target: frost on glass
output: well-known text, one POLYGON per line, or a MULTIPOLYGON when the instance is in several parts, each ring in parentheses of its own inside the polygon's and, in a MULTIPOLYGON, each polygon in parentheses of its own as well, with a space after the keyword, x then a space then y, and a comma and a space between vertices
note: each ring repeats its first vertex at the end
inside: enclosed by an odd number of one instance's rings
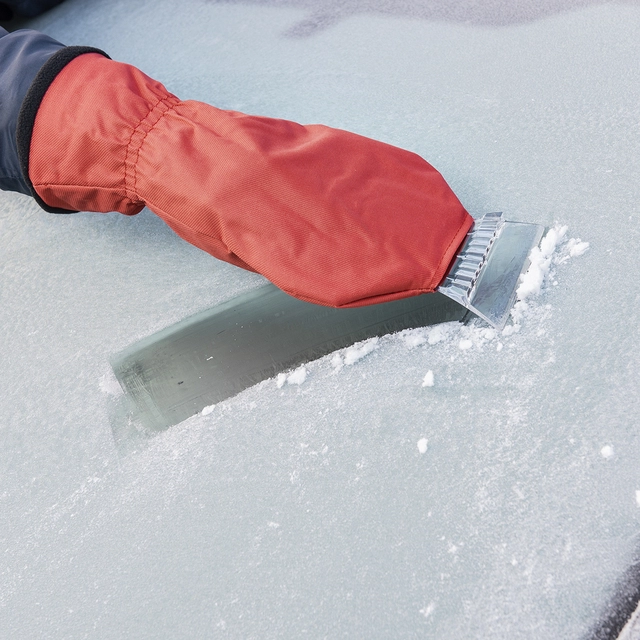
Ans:
POLYGON ((637 412, 640 374, 640 216, 640 7, 635 2, 364 2, 152 0, 67 0, 54 10, 29 24, 68 44, 95 46, 155 77, 183 99, 205 100, 219 107, 340 127, 412 150, 437 167, 469 212, 503 211, 507 219, 543 225, 548 230, 520 286, 513 312, 502 332, 479 322, 439 324, 366 339, 266 379, 121 454, 111 431, 110 404, 123 398, 108 359, 145 336, 264 285, 263 279, 221 263, 185 243, 148 211, 130 218, 113 214, 48 215, 21 195, 0 194, 0 630, 6 638, 400 638, 581 639, 606 615, 626 572, 638 559, 640 460, 637 412))

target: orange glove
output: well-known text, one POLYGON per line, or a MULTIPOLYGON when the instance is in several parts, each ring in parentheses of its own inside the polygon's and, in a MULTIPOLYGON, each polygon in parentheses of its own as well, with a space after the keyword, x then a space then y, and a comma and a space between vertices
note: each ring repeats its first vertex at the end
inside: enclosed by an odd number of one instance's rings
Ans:
POLYGON ((359 306, 431 292, 439 285, 473 221, 439 173, 416 154, 347 132, 318 125, 304 126, 288 121, 245 115, 194 101, 181 101, 138 69, 89 52, 73 59, 57 74, 44 93, 34 118, 28 157, 28 176, 37 195, 51 208, 135 214, 146 205, 184 239, 220 259, 262 274, 287 293, 307 301, 335 307, 359 306))

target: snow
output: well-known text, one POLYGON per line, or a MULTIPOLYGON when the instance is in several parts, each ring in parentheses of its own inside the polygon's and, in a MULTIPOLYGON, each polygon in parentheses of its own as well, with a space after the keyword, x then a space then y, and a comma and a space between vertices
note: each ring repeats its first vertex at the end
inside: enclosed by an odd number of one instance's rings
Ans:
POLYGON ((589 248, 589 243, 581 241, 580 239, 576 239, 572 238, 569 242, 567 248, 570 257, 575 257, 583 255, 589 248))
POLYGON ((354 364, 371 353, 378 348, 379 339, 376 337, 358 344, 345 350, 344 357, 344 365, 350 366, 354 364))
POLYGON ((610 445, 606 445, 601 448, 600 452, 603 458, 608 459, 612 458, 614 454, 614 451, 612 446, 610 445))
POLYGON ((426 453, 428 446, 428 442, 427 438, 420 438, 417 443, 417 447, 420 453, 421 454, 422 454, 426 453))
POLYGON ((435 382, 434 372, 430 369, 425 375, 423 379, 422 386, 425 387, 433 387, 435 382))
POLYGON ((420 346, 427 342, 427 338, 422 331, 413 331, 404 336, 405 344, 410 348, 420 346))
POLYGON ((526 272, 521 278, 521 282, 517 290, 517 297, 520 302, 526 302, 529 297, 539 295, 545 279, 549 273, 553 253, 566 234, 567 230, 566 226, 556 226, 549 230, 542 240, 539 247, 535 247, 530 254, 531 265, 526 272))
POLYGON ((304 383, 307 377, 308 372, 305 366, 301 366, 287 376, 286 380, 288 384, 293 385, 300 385, 304 383))
POLYGON ((115 377, 111 375, 105 374, 100 378, 99 383, 99 387, 102 392, 111 396, 117 396, 122 394, 122 390, 120 386, 115 377))
POLYGON ((449 331, 449 327, 446 325, 437 325, 429 331, 427 340, 430 345, 433 345, 446 339, 448 335, 449 331))
POLYGON ((30 24, 67 43, 97 45, 116 59, 136 64, 183 98, 205 100, 225 108, 341 127, 410 149, 434 163, 473 216, 501 209, 508 219, 540 223, 551 231, 524 280, 516 313, 500 335, 476 321, 420 328, 347 348, 294 370, 252 388, 161 434, 117 433, 123 398, 108 364, 109 357, 140 338, 261 284, 262 278, 219 262, 181 241, 148 210, 131 218, 111 214, 48 215, 26 197, 0 193, 0 320, 1 324, 0 417, 0 614, 2 635, 20 640, 37 637, 295 637, 584 638, 636 554, 640 514, 640 443, 635 422, 640 374, 640 265, 635 247, 640 246, 640 128, 640 6, 633 3, 449 3, 348 0, 322 5, 301 0, 186 2, 105 0, 69 0, 30 24), (434 387, 420 386, 428 371, 434 372, 434 387), (415 448, 428 437, 428 453, 415 448))
POLYGON ((299 386, 303 384, 307 378, 308 372, 307 368, 303 365, 291 372, 283 373, 278 374, 276 378, 276 388, 281 389, 286 384, 299 386))
MULTIPOLYGON (((549 229, 541 241, 539 247, 534 247, 529 257, 530 265, 527 270, 521 277, 519 285, 516 292, 517 300, 511 313, 515 325, 519 325, 529 309, 530 299, 540 296, 544 284, 551 280, 556 284, 554 266, 565 263, 568 259, 583 255, 589 247, 589 243, 573 238, 566 240, 568 226, 556 224, 553 228, 549 229), (555 254, 562 249, 559 255, 555 254)), ((516 329, 507 330, 508 333, 516 329)))

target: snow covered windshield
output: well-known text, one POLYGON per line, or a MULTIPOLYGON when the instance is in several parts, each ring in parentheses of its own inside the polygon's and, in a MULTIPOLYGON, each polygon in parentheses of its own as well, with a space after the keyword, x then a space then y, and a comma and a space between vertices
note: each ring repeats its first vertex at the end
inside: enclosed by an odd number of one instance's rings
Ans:
POLYGON ((491 211, 546 227, 546 235, 519 292, 520 299, 504 332, 477 321, 444 323, 379 337, 341 349, 260 383, 151 438, 133 438, 109 358, 141 338, 264 284, 263 278, 216 260, 178 238, 153 213, 48 215, 26 196, 0 192, 0 316, 2 324, 0 383, 0 542, 0 627, 3 637, 451 638, 591 638, 638 557, 640 519, 639 326, 640 67, 640 5, 635 2, 498 2, 483 10, 474 3, 368 1, 214 0, 69 0, 20 26, 39 29, 66 44, 94 46, 162 81, 176 95, 239 111, 346 129, 417 152, 437 168, 474 218, 491 211))

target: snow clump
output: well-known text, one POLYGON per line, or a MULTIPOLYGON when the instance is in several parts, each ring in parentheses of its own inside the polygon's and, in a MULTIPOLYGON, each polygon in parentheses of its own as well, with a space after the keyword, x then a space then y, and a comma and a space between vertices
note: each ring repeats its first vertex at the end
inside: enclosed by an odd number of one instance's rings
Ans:
POLYGON ((511 312, 512 320, 516 326, 520 324, 530 305, 530 299, 538 296, 542 292, 545 282, 554 276, 553 266, 564 263, 571 258, 583 255, 589 248, 589 243, 573 238, 566 240, 568 226, 556 224, 543 238, 539 246, 533 248, 530 254, 530 265, 526 273, 521 276, 520 283, 516 292, 517 301, 511 312))
POLYGON ((565 238, 568 227, 556 225, 554 228, 550 229, 543 239, 538 247, 534 247, 530 254, 530 259, 531 263, 526 273, 521 276, 521 281, 517 291, 517 298, 520 303, 525 303, 529 297, 540 295, 545 278, 549 273, 553 255, 558 245, 565 238))
POLYGON ((360 344, 360 346, 355 346, 348 348, 344 356, 344 364, 348 366, 352 365, 378 348, 379 338, 375 337, 360 344))
POLYGON ((106 374, 100 378, 99 384, 100 390, 104 393, 111 396, 117 396, 123 394, 122 389, 118 381, 115 377, 111 375, 106 374))
POLYGON ((432 370, 429 370, 425 375, 422 383, 422 387, 433 387, 434 385, 434 374, 432 370))
POLYGON ((587 251, 590 246, 588 242, 584 242, 579 239, 572 238, 568 241, 566 249, 570 257, 577 257, 583 255, 587 251))
MULTIPOLYGON (((335 353, 331 358, 330 363, 333 368, 334 373, 340 372, 345 365, 350 366, 363 358, 378 348, 380 339, 377 336, 368 340, 361 342, 355 344, 344 351, 343 355, 339 352, 335 353)), ((405 343, 411 348, 421 344, 417 336, 417 332, 410 331, 404 334, 405 343)))
POLYGON ((301 385, 307 380, 308 370, 303 364, 291 373, 281 373, 277 375, 276 382, 277 388, 282 388, 285 383, 292 385, 301 385))
POLYGON ((603 458, 607 459, 611 458, 614 454, 614 451, 612 446, 610 445, 606 445, 602 447, 600 452, 603 458))
POLYGON ((422 345, 426 343, 427 339, 421 329, 416 330, 411 330, 404 333, 403 338, 406 345, 410 348, 414 348, 422 345))
POLYGON ((420 453, 421 454, 422 454, 426 453, 428 446, 428 442, 427 438, 421 438, 417 443, 417 447, 420 453))
POLYGON ((429 345, 434 345, 447 339, 451 332, 451 323, 435 325, 428 333, 427 341, 429 345))

